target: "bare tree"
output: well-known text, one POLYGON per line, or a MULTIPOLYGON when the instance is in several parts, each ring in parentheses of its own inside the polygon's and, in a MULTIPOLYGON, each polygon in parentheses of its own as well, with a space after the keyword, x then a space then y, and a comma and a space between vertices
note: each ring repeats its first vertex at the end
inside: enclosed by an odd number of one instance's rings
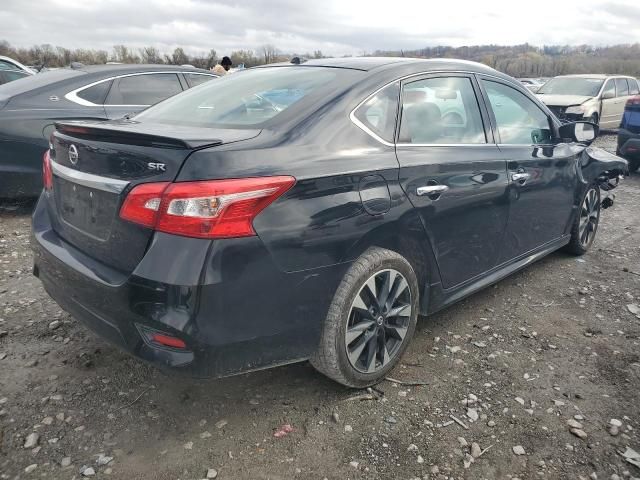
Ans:
POLYGON ((151 64, 159 64, 164 63, 161 55, 159 51, 156 47, 148 46, 149 47, 144 47, 140 49, 140 56, 142 63, 151 64))
POLYGON ((271 44, 266 44, 261 48, 263 56, 264 63, 266 64, 273 63, 276 59, 278 52, 275 46, 271 44))

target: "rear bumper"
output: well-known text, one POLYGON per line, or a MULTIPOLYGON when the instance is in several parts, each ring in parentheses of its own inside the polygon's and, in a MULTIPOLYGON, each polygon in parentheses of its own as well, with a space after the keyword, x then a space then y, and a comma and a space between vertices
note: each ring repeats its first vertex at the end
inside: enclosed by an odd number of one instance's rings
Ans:
POLYGON ((313 353, 319 341, 320 330, 332 298, 348 264, 290 273, 280 272, 258 237, 233 239, 195 244, 184 238, 161 234, 156 235, 138 268, 129 275, 105 266, 61 239, 51 227, 45 199, 40 198, 33 215, 34 274, 39 277, 48 293, 60 306, 95 332, 127 352, 161 367, 175 369, 196 377, 218 377, 306 359, 313 353), (180 338, 186 343, 186 350, 162 347, 148 342, 141 333, 144 329, 156 331, 180 338), (200 268, 194 272, 192 268, 179 268, 200 258, 200 268), (183 255, 177 243, 184 240, 185 249, 196 253, 183 255))
POLYGON ((640 134, 632 133, 621 129, 618 134, 618 152, 626 158, 640 159, 640 134))

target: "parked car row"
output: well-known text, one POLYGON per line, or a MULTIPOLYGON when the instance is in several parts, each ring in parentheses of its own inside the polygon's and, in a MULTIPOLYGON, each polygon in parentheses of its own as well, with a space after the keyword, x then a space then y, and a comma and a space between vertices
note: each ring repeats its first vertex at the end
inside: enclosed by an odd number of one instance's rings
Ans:
MULTIPOLYGON (((127 114, 133 114, 171 96, 217 77, 209 71, 175 66, 153 65, 116 65, 86 66, 78 65, 77 68, 58 69, 37 74, 0 86, 0 179, 0 198, 38 196, 42 188, 41 168, 42 156, 49 146, 49 137, 53 130, 55 122, 68 119, 82 119, 98 121, 120 118, 127 114)), ((11 73, 15 70, 0 70, 0 77, 11 73)))
POLYGON ((63 102, 104 112, 100 120, 57 121, 43 164, 44 188, 33 214, 34 271, 49 294, 66 310, 122 349, 159 366, 198 376, 222 376, 309 359, 318 370, 341 384, 359 388, 379 382, 398 363, 414 332, 419 314, 429 315, 561 248, 581 256, 593 245, 603 205, 601 193, 612 189, 627 170, 627 161, 589 145, 599 128, 591 123, 561 123, 543 103, 517 81, 484 65, 445 59, 423 60, 401 58, 324 59, 247 69, 174 96, 130 118, 104 120, 114 108, 122 116, 141 95, 155 95, 139 103, 152 103, 169 78, 154 80, 153 75, 175 75, 182 90, 190 85, 189 72, 166 70, 145 75, 114 72, 89 82, 65 71, 62 86, 25 96, 19 105, 63 102), (130 97, 132 76, 144 77, 144 91, 130 97))

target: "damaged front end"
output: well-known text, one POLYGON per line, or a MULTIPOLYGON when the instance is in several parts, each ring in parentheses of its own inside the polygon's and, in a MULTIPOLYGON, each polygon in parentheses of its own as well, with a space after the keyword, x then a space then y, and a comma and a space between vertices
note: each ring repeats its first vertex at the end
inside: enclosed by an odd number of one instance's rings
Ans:
POLYGON ((584 184, 587 185, 597 184, 602 192, 606 192, 601 205, 604 210, 614 205, 615 196, 611 191, 615 189, 619 184, 620 180, 629 175, 629 167, 628 162, 624 159, 608 152, 601 148, 589 146, 582 153, 580 173, 584 184))

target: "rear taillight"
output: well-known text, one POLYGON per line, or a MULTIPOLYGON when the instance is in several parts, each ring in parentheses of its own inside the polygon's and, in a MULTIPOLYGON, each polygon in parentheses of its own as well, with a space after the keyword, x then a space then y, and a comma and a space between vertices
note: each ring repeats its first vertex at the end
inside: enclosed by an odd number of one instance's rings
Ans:
POLYGON ((640 106, 640 96, 635 96, 627 100, 626 105, 627 106, 640 106))
POLYGON ((43 156, 43 163, 42 170, 43 182, 45 190, 51 190, 53 186, 53 177, 49 150, 46 150, 43 156))
POLYGON ((143 184, 135 187, 128 195, 120 211, 121 218, 167 233, 200 238, 230 238, 256 235, 252 225, 256 216, 265 208, 294 185, 295 179, 286 175, 278 177, 266 177, 192 182, 143 184))

